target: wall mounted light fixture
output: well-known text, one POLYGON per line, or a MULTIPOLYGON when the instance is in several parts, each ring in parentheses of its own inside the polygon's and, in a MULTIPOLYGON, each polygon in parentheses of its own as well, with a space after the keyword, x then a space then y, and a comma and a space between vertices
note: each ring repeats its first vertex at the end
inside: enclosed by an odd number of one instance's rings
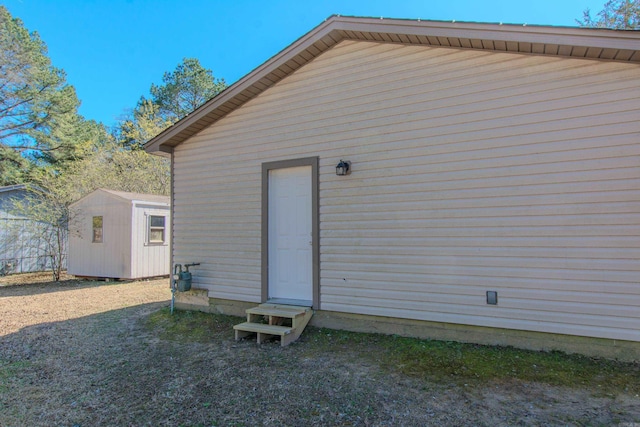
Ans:
POLYGON ((349 175, 351 172, 351 163, 350 161, 346 161, 340 160, 340 161, 336 167, 336 175, 341 176, 349 175))

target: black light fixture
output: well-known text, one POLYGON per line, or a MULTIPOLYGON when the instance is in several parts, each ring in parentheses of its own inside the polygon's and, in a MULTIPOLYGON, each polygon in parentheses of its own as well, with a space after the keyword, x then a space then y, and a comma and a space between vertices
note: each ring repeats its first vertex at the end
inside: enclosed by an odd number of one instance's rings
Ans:
POLYGON ((351 162, 349 161, 343 161, 342 158, 336 167, 336 175, 341 176, 349 175, 350 174, 351 166, 351 162))

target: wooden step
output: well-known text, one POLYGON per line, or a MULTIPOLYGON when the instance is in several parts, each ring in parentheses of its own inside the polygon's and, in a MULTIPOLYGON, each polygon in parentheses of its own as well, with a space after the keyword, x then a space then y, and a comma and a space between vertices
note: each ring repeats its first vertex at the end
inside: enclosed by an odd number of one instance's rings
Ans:
POLYGON ((260 306, 252 308, 246 310, 247 316, 247 322, 259 322, 263 316, 269 325, 285 325, 293 327, 298 327, 306 314, 310 311, 310 307, 284 306, 260 305, 260 306))
POLYGON ((238 340, 251 334, 256 332, 258 345, 266 339, 275 336, 280 336, 281 340, 281 345, 285 346, 294 341, 297 340, 308 323, 313 313, 310 307, 296 306, 288 306, 276 304, 263 304, 246 310, 248 321, 234 326, 235 334, 235 339, 238 340), (283 325, 283 323, 291 323, 288 325, 283 325))
POLYGON ((291 333, 293 328, 284 326, 262 324, 256 323, 245 322, 234 326, 234 329, 243 331, 252 332, 258 332, 265 333, 273 335, 281 335, 279 336, 287 335, 291 333))
POLYGON ((263 315, 268 316, 268 315, 282 317, 288 317, 292 318, 298 316, 303 315, 310 309, 307 307, 303 307, 291 306, 291 308, 280 306, 275 307, 265 306, 260 306, 256 307, 245 310, 247 314, 263 315))
POLYGON ((235 339, 238 340, 255 332, 257 336, 257 343, 260 344, 264 341, 274 336, 281 336, 281 345, 284 346, 293 341, 288 338, 292 336, 293 328, 284 326, 262 324, 258 323, 245 322, 234 326, 235 334, 235 339))

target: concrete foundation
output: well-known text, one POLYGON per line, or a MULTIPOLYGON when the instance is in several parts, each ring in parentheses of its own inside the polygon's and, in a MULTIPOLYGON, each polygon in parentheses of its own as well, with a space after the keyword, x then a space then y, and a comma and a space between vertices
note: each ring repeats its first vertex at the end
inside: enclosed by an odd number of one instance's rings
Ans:
POLYGON ((627 341, 515 330, 433 322, 324 311, 316 311, 310 323, 312 326, 369 333, 393 334, 403 336, 438 340, 502 346, 511 346, 524 349, 540 351, 549 351, 556 350, 568 353, 575 353, 587 356, 634 362, 640 361, 640 342, 627 341))
MULTIPOLYGON (((549 351, 555 350, 570 353, 575 353, 588 356, 632 362, 640 362, 640 342, 606 339, 516 330, 443 323, 318 310, 314 312, 310 322, 311 326, 358 332, 389 334, 418 338, 502 346, 511 346, 523 349, 549 351)), ((188 292, 176 294, 176 308, 237 316, 246 318, 245 309, 256 307, 257 303, 209 298, 206 290, 193 290, 188 292)))
POLYGON ((259 303, 209 298, 207 290, 199 289, 191 289, 189 292, 176 292, 175 307, 178 309, 199 311, 211 313, 228 315, 242 317, 246 318, 246 309, 254 307, 259 303))

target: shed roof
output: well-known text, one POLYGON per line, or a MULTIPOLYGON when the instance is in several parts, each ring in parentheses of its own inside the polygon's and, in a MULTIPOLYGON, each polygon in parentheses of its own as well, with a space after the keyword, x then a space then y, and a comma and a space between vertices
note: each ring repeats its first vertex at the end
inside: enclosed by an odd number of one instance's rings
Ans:
POLYGON ((28 185, 24 184, 16 184, 14 185, 4 186, 0 187, 0 193, 14 191, 22 190, 26 190, 28 185))
POLYGON ((125 200, 131 202, 138 202, 158 204, 170 205, 170 197, 168 196, 156 195, 140 193, 126 192, 112 190, 101 188, 102 189, 97 189, 81 198, 75 202, 71 204, 72 206, 77 204, 83 200, 91 196, 97 192, 103 192, 116 197, 120 199, 125 200))
POLYGON ((157 203, 170 203, 170 197, 168 196, 156 195, 140 193, 126 192, 112 190, 106 189, 99 189, 111 194, 120 198, 132 201, 150 202, 157 203))
POLYGON ((487 50, 632 62, 640 62, 640 31, 585 28, 458 22, 349 17, 336 15, 331 17, 184 118, 145 144, 146 151, 160 154, 172 152, 174 147, 217 121, 343 40, 353 40, 487 50))

